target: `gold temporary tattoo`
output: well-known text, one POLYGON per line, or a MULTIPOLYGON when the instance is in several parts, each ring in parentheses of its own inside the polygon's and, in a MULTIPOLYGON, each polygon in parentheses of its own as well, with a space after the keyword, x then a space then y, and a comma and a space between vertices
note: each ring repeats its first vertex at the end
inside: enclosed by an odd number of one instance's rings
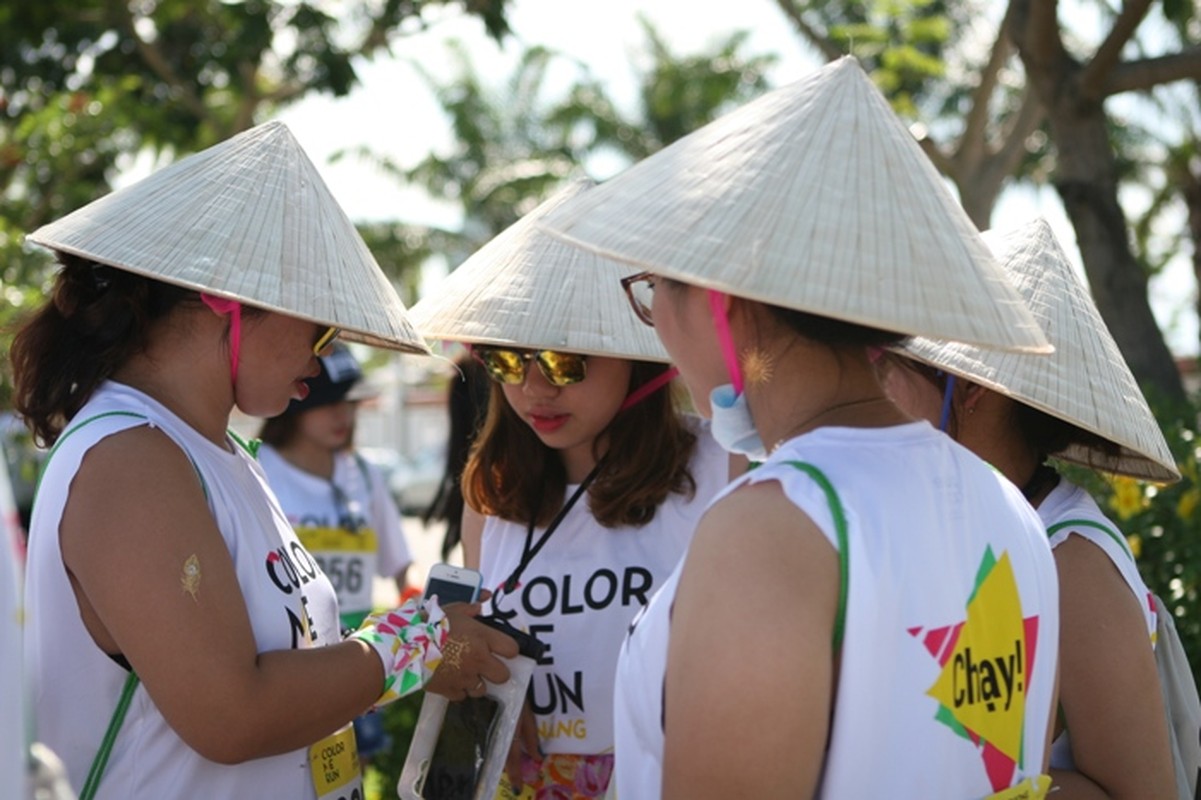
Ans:
POLYGON ((442 663, 447 667, 456 670, 461 668, 463 656, 470 650, 470 643, 468 640, 450 637, 445 642, 442 652, 442 663))
POLYGON ((759 386, 767 383, 772 379, 774 372, 773 357, 767 352, 758 348, 749 348, 742 353, 742 367, 746 384, 753 386, 759 386))
POLYGON ((201 580, 201 573, 199 561, 197 556, 194 554, 187 558, 184 564, 181 582, 183 590, 191 596, 196 602, 201 580))

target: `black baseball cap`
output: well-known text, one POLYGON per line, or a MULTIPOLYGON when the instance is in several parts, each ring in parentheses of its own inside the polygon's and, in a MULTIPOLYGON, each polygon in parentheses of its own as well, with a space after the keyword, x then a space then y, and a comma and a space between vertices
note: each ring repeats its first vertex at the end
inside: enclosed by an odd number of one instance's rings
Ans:
POLYGON ((296 413, 346 400, 360 400, 373 394, 363 382, 363 372, 358 362, 345 344, 335 342, 332 346, 329 354, 318 358, 320 365, 320 374, 306 380, 310 392, 302 401, 293 400, 285 411, 284 415, 296 413))

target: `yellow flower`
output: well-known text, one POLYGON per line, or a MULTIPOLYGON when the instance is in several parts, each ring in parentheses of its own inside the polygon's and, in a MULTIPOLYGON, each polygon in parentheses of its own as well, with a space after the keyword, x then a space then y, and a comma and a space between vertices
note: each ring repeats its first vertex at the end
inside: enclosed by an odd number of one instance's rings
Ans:
POLYGON ((1179 499, 1176 510, 1177 515, 1181 520, 1190 521, 1193 517, 1201 500, 1201 488, 1194 486, 1183 493, 1179 499))
POLYGON ((1127 520, 1146 507, 1146 502, 1142 484, 1135 480, 1127 477, 1119 476, 1112 479, 1113 489, 1113 494, 1109 502, 1110 507, 1118 516, 1122 520, 1127 520))
POLYGON ((1126 539, 1132 554, 1136 560, 1141 559, 1141 536, 1137 534, 1128 534, 1126 539))

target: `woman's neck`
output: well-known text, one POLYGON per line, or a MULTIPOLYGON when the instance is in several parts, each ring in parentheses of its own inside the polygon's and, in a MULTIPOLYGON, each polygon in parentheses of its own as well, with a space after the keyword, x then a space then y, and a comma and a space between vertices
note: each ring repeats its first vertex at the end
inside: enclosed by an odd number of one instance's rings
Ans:
MULTIPOLYGON (((1013 400, 993 391, 983 391, 972 407, 957 409, 956 440, 1003 474, 1019 488, 1025 489, 1043 461, 1041 455, 1025 444, 1022 435, 1013 422, 1013 400)), ((1036 508, 1054 486, 1054 482, 1034 492, 1029 499, 1036 508)))
POLYGON ((276 448, 282 457, 293 466, 305 472, 327 480, 332 480, 334 471, 335 452, 323 447, 318 446, 307 440, 297 439, 284 446, 276 448))
POLYGON ((226 433, 234 403, 234 397, 227 355, 211 343, 220 341, 220 320, 207 311, 194 314, 191 319, 181 320, 179 316, 188 312, 179 310, 157 323, 144 350, 133 355, 113 373, 112 379, 141 391, 159 402, 200 434, 221 448, 229 449, 226 433))
POLYGON ((594 452, 595 443, 592 441, 557 451, 564 465, 567 483, 572 484, 581 484, 598 462, 594 452))
POLYGON ((786 349, 784 354, 792 362, 774 366, 770 380, 760 385, 747 386, 747 401, 761 439, 770 451, 781 443, 808 431, 827 426, 880 427, 904 423, 906 418, 887 397, 864 353, 859 353, 849 348, 841 356, 830 348, 820 345, 797 342, 786 349))

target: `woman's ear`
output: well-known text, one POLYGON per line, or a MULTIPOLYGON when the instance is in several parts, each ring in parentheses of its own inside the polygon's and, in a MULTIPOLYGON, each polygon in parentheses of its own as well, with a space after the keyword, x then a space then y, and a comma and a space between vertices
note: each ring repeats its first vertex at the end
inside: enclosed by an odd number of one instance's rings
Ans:
POLYGON ((977 406, 985 396, 988 391, 985 387, 971 382, 963 381, 961 384, 961 405, 965 412, 969 414, 974 413, 977 406))

